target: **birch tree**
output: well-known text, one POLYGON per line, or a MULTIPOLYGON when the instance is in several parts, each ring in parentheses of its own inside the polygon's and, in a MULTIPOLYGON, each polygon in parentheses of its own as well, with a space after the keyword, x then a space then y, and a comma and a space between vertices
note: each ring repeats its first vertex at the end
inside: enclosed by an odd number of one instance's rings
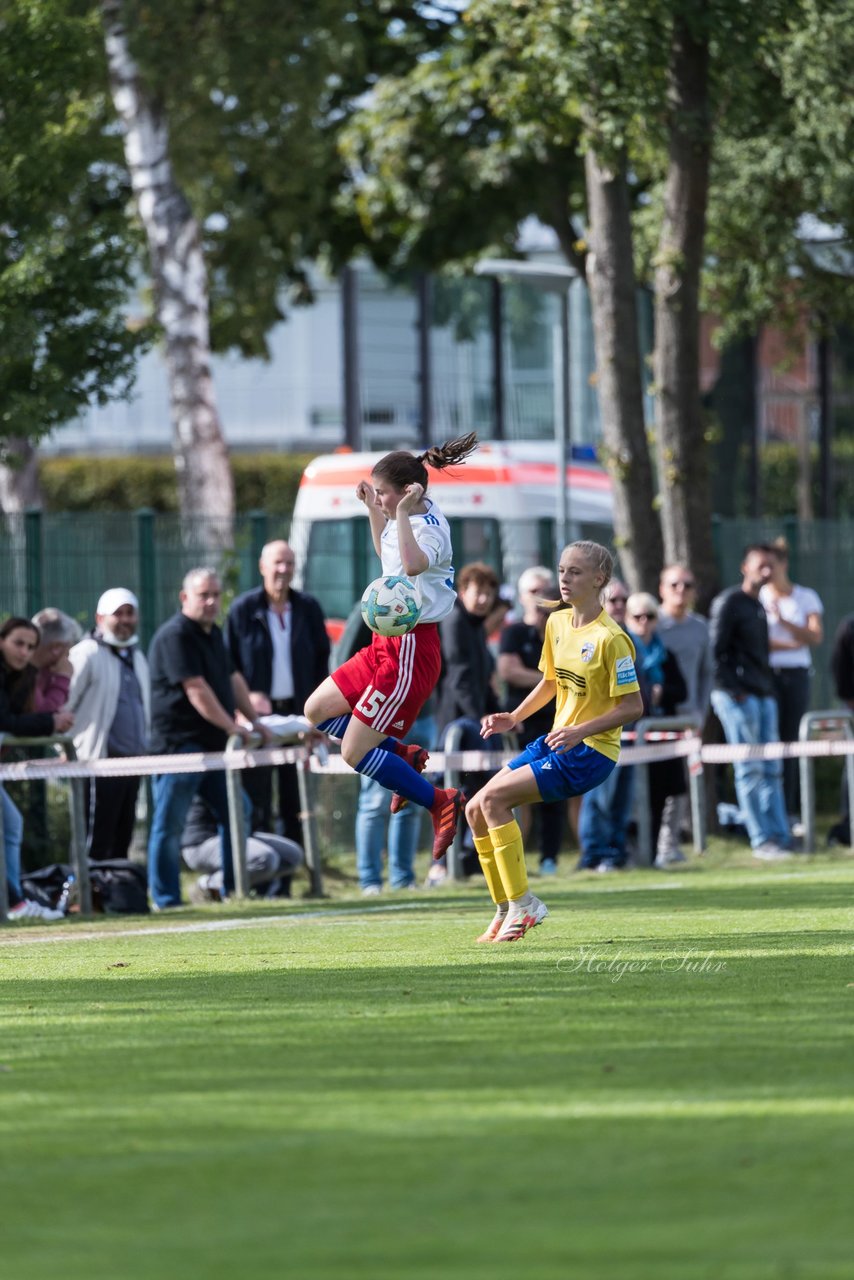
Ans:
MULTIPOLYGON (((174 173, 170 155, 169 123, 163 107, 147 84, 131 51, 120 0, 102 0, 101 9, 113 102, 124 131, 124 151, 139 216, 145 232, 158 321, 162 331, 169 387, 175 461, 181 510, 185 517, 217 517, 230 523, 235 511, 233 479, 216 403, 211 368, 208 282, 200 227, 174 173)), ((226 523, 222 532, 231 537, 226 523)))

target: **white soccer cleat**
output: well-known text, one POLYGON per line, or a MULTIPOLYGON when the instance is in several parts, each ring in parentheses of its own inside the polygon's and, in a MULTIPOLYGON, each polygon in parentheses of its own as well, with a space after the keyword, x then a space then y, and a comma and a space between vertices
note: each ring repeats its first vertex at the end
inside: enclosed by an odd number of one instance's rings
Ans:
POLYGON ((507 917, 507 910, 502 911, 498 910, 487 928, 476 940, 477 943, 489 943, 495 941, 496 937, 507 917))
POLYGON ((520 940, 528 930, 541 924, 549 914, 548 909, 544 903, 533 894, 532 901, 524 907, 511 904, 504 922, 494 939, 495 943, 506 942, 514 942, 520 940))

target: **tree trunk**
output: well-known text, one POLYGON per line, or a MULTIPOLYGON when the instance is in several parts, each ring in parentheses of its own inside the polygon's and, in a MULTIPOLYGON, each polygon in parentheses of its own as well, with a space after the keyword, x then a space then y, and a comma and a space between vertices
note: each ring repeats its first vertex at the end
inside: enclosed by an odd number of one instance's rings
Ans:
POLYGON ((694 38, 684 15, 676 20, 671 53, 669 96, 669 152, 664 214, 655 275, 655 377, 657 396, 657 444, 665 560, 685 562, 696 576, 704 597, 716 584, 717 570, 712 543, 708 448, 700 392, 700 335, 699 292, 703 257, 711 147, 708 92, 709 56, 707 40, 694 38))
POLYGON ((219 517, 223 541, 230 541, 234 507, 234 483, 215 400, 210 364, 209 315, 207 275, 198 224, 174 176, 170 160, 168 123, 161 107, 154 101, 130 52, 119 0, 100 0, 113 101, 124 128, 125 156, 149 248, 157 317, 163 328, 173 430, 173 445, 182 514, 186 517, 219 517))
POLYGON ((5 514, 19 514, 31 508, 41 509, 43 505, 43 496, 40 484, 38 468, 38 457, 35 445, 29 439, 8 440, 8 446, 5 451, 10 464, 0 465, 0 510, 5 514))
POLYGON ((589 226, 586 271, 592 309, 597 371, 597 384, 604 444, 604 461, 612 477, 614 489, 615 531, 623 574, 632 590, 657 588, 662 559, 662 541, 655 505, 653 474, 645 426, 629 196, 624 167, 612 172, 601 163, 594 151, 589 150, 585 162, 589 226))

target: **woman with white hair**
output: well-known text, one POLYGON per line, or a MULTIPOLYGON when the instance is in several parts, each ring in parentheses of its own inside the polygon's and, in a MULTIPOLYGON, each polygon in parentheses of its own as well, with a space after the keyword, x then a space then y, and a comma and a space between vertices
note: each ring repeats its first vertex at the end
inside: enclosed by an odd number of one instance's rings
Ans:
POLYGON ((67 704, 71 678, 73 671, 69 657, 70 649, 81 639, 82 629, 74 619, 57 608, 47 607, 35 614, 32 620, 40 634, 40 641, 30 660, 31 664, 37 671, 34 704, 35 710, 41 712, 56 712, 67 704))

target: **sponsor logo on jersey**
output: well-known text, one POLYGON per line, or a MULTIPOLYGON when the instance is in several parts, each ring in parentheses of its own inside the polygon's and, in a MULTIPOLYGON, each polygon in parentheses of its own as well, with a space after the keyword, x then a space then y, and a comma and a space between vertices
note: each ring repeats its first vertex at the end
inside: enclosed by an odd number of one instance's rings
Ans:
POLYGON ((395 729, 403 729, 404 725, 404 721, 402 719, 393 723, 392 727, 395 729))
POLYGON ((618 686, 630 683, 635 683, 637 679, 633 660, 630 656, 626 656, 617 660, 615 669, 618 686))
POLYGON ((584 695, 587 691, 586 678, 569 669, 555 666, 555 672, 558 682, 562 687, 567 688, 579 695, 584 695))

